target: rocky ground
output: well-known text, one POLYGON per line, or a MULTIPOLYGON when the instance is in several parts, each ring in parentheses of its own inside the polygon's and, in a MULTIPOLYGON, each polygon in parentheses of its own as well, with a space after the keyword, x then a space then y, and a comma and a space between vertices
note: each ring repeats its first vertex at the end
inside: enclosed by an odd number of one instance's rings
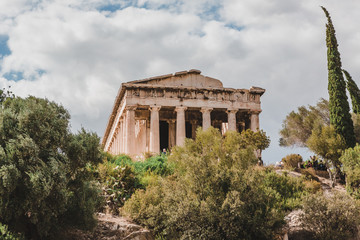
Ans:
MULTIPOLYGON (((285 218, 287 225, 285 229, 284 230, 285 232, 283 240, 307 240, 311 239, 311 235, 307 232, 303 230, 301 226, 300 215, 302 214, 302 210, 295 210, 288 214, 285 218)), ((346 192, 345 186, 341 184, 337 183, 334 188, 331 188, 331 181, 328 179, 323 177, 317 176, 318 177, 321 184, 322 189, 325 195, 329 195, 334 193, 336 191, 342 192, 346 192)), ((292 171, 288 172, 289 177, 290 176, 296 177, 300 177, 303 175, 300 173, 292 171)), ((276 171, 277 173, 282 174, 283 170, 280 169, 276 171)))
POLYGON ((118 217, 107 214, 100 213, 98 216, 98 224, 96 228, 91 232, 87 232, 79 230, 73 230, 69 231, 67 238, 69 240, 155 240, 152 234, 149 230, 145 229, 140 226, 130 222, 128 219, 122 217, 118 217))

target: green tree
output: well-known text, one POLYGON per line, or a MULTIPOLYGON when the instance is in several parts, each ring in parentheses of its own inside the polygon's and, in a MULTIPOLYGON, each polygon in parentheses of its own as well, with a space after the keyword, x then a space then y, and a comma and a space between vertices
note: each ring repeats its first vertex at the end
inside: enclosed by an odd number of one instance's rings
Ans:
POLYGON ((85 167, 88 162, 95 165, 101 161, 101 156, 99 144, 99 138, 96 134, 87 132, 83 130, 76 134, 69 133, 69 114, 62 106, 50 101, 33 97, 23 98, 11 98, 5 101, 0 109, 0 222, 7 224, 12 231, 24 233, 27 239, 53 239, 60 230, 68 226, 76 226, 84 228, 88 228, 95 225, 94 212, 99 204, 98 190, 91 182, 91 175, 87 172, 85 167))
POLYGON ((316 106, 307 106, 309 107, 302 106, 298 108, 297 112, 293 111, 287 115, 285 120, 283 121, 282 128, 280 132, 281 139, 279 140, 280 146, 292 146, 307 147, 306 143, 316 125, 329 125, 330 123, 329 104, 327 100, 321 98, 316 106))
POLYGON ((332 186, 334 187, 336 182, 336 177, 340 172, 341 163, 339 160, 343 151, 346 149, 346 145, 342 137, 337 133, 332 125, 326 126, 319 125, 319 126, 315 128, 310 136, 307 141, 307 145, 309 149, 323 158, 326 166, 329 173, 329 176, 332 182, 332 186))
POLYGON ((350 74, 345 70, 343 70, 344 73, 347 80, 347 88, 351 98, 352 104, 353 113, 358 114, 360 113, 360 91, 357 85, 353 80, 350 74))
POLYGON ((348 102, 346 92, 346 84, 343 77, 342 70, 340 54, 338 50, 338 45, 337 40, 335 34, 335 30, 330 16, 327 10, 323 7, 321 7, 326 15, 328 22, 326 25, 326 42, 327 48, 328 70, 328 84, 329 102, 330 118, 330 122, 334 127, 337 133, 341 135, 344 139, 347 147, 355 147, 355 138, 353 124, 350 113, 349 103, 348 102))
POLYGON ((168 160, 176 165, 174 174, 152 183, 144 190, 137 190, 126 203, 123 210, 134 220, 154 230, 156 234, 166 239, 274 239, 277 232, 283 226, 285 211, 297 206, 303 190, 303 186, 300 180, 280 175, 271 170, 255 166, 258 161, 253 152, 258 146, 246 144, 249 142, 257 142, 250 139, 246 134, 229 131, 224 138, 217 129, 210 128, 204 132, 198 129, 196 140, 186 139, 184 147, 176 147, 172 152, 168 160))

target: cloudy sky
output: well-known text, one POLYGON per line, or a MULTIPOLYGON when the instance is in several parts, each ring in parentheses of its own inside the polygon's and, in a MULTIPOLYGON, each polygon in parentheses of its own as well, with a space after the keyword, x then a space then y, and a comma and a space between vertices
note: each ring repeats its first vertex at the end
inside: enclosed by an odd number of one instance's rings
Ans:
POLYGON ((265 151, 263 157, 266 163, 273 163, 289 153, 311 154, 303 150, 282 148, 278 146, 279 131, 283 120, 288 113, 301 105, 315 104, 321 97, 327 98, 327 71, 325 39, 325 16, 319 6, 323 5, 330 11, 336 30, 343 65, 360 85, 360 0, 354 0, 186 0, 0 0, 0 87, 11 86, 12 91, 19 96, 35 95, 59 102, 69 110, 72 116, 72 128, 74 132, 82 126, 102 136, 118 89, 123 82, 195 68, 201 70, 203 74, 221 80, 225 87, 240 88, 261 87, 267 90, 262 99, 261 127, 270 135, 272 142, 270 148, 265 151))

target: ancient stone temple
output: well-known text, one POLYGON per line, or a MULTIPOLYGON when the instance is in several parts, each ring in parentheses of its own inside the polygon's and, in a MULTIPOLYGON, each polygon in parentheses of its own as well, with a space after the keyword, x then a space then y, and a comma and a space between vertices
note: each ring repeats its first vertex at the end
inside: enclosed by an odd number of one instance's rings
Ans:
POLYGON ((266 90, 254 86, 249 89, 224 88, 222 82, 213 78, 201 75, 200 71, 195 69, 176 73, 123 83, 120 88, 115 100, 112 112, 110 116, 102 142, 105 151, 115 154, 125 153, 134 156, 147 152, 160 153, 161 149, 170 149, 176 145, 183 145, 186 137, 196 139, 196 130, 200 125, 204 130, 212 126, 224 133, 229 130, 240 131, 250 129, 256 132, 259 128, 259 115, 261 111, 260 97, 266 90))

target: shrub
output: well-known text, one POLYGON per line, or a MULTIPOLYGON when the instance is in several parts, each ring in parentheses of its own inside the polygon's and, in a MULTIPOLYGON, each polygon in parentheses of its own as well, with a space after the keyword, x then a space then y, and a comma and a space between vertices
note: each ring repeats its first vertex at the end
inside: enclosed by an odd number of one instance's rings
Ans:
POLYGON ((344 172, 346 175, 346 188, 349 193, 353 196, 358 199, 360 198, 360 146, 357 144, 354 148, 350 148, 346 150, 345 151, 341 157, 340 160, 343 164, 343 168, 344 172))
POLYGON ((284 164, 284 167, 288 169, 291 169, 298 168, 298 163, 302 163, 303 159, 302 158, 299 154, 290 154, 281 159, 284 164))
POLYGON ((99 173, 99 179, 102 185, 103 194, 105 198, 107 208, 114 214, 119 214, 119 208, 123 206, 125 201, 130 198, 137 188, 141 187, 139 180, 135 175, 131 167, 126 165, 122 167, 111 162, 105 161, 104 163, 99 165, 98 169, 99 173))
POLYGON ((90 229, 94 224, 94 214, 99 202, 98 190, 95 185, 91 183, 91 175, 85 167, 87 163, 98 164, 101 160, 99 138, 96 134, 87 132, 83 130, 76 134, 71 134, 69 126, 69 114, 63 107, 44 99, 30 97, 25 99, 17 98, 6 100, 0 108, 0 222, 8 225, 10 230, 17 232, 23 232, 26 238, 35 239, 52 239, 63 229, 71 225, 90 229))
POLYGON ((356 235, 358 231, 358 226, 360 222, 360 208, 358 203, 348 195, 341 193, 336 193, 333 195, 325 195, 321 193, 314 195, 309 195, 304 199, 303 212, 301 219, 304 229, 310 232, 314 235, 314 239, 325 240, 350 239, 356 235))
POLYGON ((175 147, 168 161, 175 165, 174 174, 163 178, 158 178, 150 182, 146 189, 137 190, 125 204, 123 209, 126 214, 130 215, 133 220, 154 230, 156 235, 161 236, 166 239, 273 239, 277 232, 284 223, 285 210, 298 206, 297 200, 301 198, 302 184, 295 179, 291 179, 285 176, 281 176, 270 170, 255 167, 257 160, 254 154, 254 147, 249 144, 246 148, 243 140, 243 136, 235 132, 229 132, 224 139, 218 130, 211 128, 205 131, 198 130, 196 140, 186 139, 184 147, 175 147))
POLYGON ((313 194, 318 192, 322 190, 321 183, 317 181, 313 180, 306 180, 302 181, 304 185, 306 191, 313 194))
POLYGON ((148 184, 154 181, 157 181, 158 176, 166 176, 173 173, 173 165, 168 163, 167 156, 163 155, 157 156, 153 156, 143 161, 132 161, 130 157, 126 155, 113 156, 105 152, 104 157, 104 162, 96 169, 92 167, 93 174, 98 178, 101 183, 106 203, 106 210, 108 210, 114 214, 119 214, 119 209, 124 205, 125 201, 129 199, 136 189, 145 189, 148 184))
POLYGON ((3 240, 21 240, 24 238, 21 235, 17 234, 15 234, 9 231, 8 226, 4 225, 0 223, 0 239, 3 240))

